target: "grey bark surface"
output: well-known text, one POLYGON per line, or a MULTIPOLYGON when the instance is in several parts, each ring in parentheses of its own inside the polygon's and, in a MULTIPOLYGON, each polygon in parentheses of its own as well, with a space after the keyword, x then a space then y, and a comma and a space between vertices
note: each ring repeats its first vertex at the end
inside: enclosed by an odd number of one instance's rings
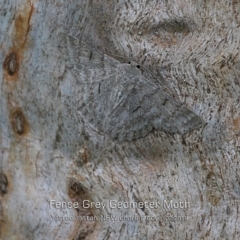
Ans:
MULTIPOLYGON (((240 64, 239 48, 240 2, 224 0, 217 1, 183 0, 165 1, 131 0, 103 1, 96 0, 82 1, 54 1, 0 0, 0 76, 0 149, 0 238, 4 240, 45 239, 61 240, 70 239, 132 239, 240 239, 240 217, 239 213, 240 187, 239 165, 240 137, 240 100, 239 96, 240 64), (90 88, 86 84, 101 75, 101 66, 90 79, 84 71, 78 80, 73 74, 63 53, 59 49, 59 32, 72 36, 122 64, 126 64, 130 61, 138 64, 166 83, 173 93, 174 98, 202 120, 205 124, 185 134, 172 134, 156 129, 135 139, 130 138, 124 139, 115 138, 91 122, 91 111, 79 115, 79 110, 86 99, 81 98, 83 93, 89 94, 90 88), (85 199, 94 202, 108 202, 114 200, 121 202, 142 202, 185 201, 189 203, 187 208, 164 208, 162 204, 156 208, 110 208, 108 204, 103 210, 93 207, 89 209, 81 207, 85 199), (50 207, 50 200, 62 202, 79 202, 79 209, 50 207), (101 216, 116 216, 116 220, 101 220, 101 216), (99 220, 85 220, 95 217, 99 220), (181 217, 174 220, 169 217, 181 217), (81 85, 80 80, 86 83, 81 85)), ((97 89, 92 88, 92 93, 96 94, 97 89)), ((154 96, 157 100, 157 91, 154 96)))

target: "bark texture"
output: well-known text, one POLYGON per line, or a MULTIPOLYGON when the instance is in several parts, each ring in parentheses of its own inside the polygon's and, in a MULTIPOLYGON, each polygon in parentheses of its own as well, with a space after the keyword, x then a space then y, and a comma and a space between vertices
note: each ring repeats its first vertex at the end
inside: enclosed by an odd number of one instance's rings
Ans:
POLYGON ((0 87, 0 222, 0 238, 4 240, 45 239, 61 240, 70 239, 132 239, 240 239, 240 218, 239 211, 240 189, 239 161, 240 149, 240 58, 239 53, 240 27, 240 3, 235 0, 204 1, 196 0, 138 0, 122 0, 56 1, 0 0, 0 87), (121 56, 136 62, 153 72, 156 76, 161 75, 169 84, 175 93, 176 98, 204 120, 205 126, 183 136, 177 134, 173 136, 159 131, 154 131, 145 137, 129 142, 112 141, 97 131, 77 113, 78 106, 76 102, 78 90, 82 87, 69 72, 58 48, 58 35, 61 31, 80 39, 104 53, 117 59, 121 56), (107 205, 104 210, 94 207, 89 209, 81 207, 84 200, 95 202, 108 202, 114 200, 121 202, 142 202, 185 201, 189 203, 189 207, 166 209, 162 205, 157 208, 111 208, 107 205), (76 209, 65 208, 61 209, 49 205, 51 199, 61 202, 79 202, 80 207, 76 209), (101 220, 101 216, 116 216, 117 221, 101 220), (144 220, 120 220, 123 216, 140 218, 144 220), (87 221, 84 217, 96 216, 99 220, 87 221), (166 217, 184 217, 174 220, 166 217))

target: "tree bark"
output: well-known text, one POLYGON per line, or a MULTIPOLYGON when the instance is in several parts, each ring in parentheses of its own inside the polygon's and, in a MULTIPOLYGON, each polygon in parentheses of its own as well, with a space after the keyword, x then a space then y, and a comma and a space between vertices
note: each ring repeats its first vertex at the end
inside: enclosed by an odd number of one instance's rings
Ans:
MULTIPOLYGON (((239 155, 240 147, 240 83, 239 29, 240 23, 240 2, 223 0, 216 1, 180 0, 168 1, 128 0, 106 1, 93 0, 89 1, 54 1, 0 0, 0 20, 1 24, 0 45, 1 76, 0 129, 0 235, 2 240, 45 239, 61 240, 68 239, 157 239, 240 239, 239 201, 240 197, 239 155), (171 88, 177 101, 181 102, 202 119, 206 123, 202 127, 184 135, 176 134, 172 135, 156 130, 144 137, 129 142, 110 139, 98 131, 78 113, 79 99, 78 92, 84 87, 72 75, 59 49, 59 33, 68 34, 88 44, 98 51, 120 61, 120 56, 128 61, 135 62, 158 77, 162 77, 171 88), (61 207, 57 204, 78 202, 78 208, 61 207), (136 207, 128 207, 131 202, 141 204, 136 207), (95 203, 107 204, 103 209, 95 203), (91 202, 95 204, 89 208, 86 204, 91 202), (115 202, 120 204, 114 207, 115 202)), ((87 83, 90 79, 82 79, 87 83)))

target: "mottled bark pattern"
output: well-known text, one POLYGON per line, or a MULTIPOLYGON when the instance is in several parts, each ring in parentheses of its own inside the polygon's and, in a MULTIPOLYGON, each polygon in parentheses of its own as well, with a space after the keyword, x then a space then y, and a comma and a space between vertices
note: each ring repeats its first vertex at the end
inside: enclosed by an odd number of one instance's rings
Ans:
MULTIPOLYGON (((240 59, 239 55, 240 21, 240 1, 160 0, 126 0, 52 1, 2 0, 0 6, 0 59, 1 63, 0 74, 1 97, 0 106, 0 189, 0 238, 4 240, 47 239, 61 240, 72 239, 100 240, 105 239, 157 240, 164 239, 240 239, 239 202, 240 198, 239 165, 240 137, 240 83, 240 59), (58 48, 59 42, 58 34, 63 32, 86 43, 105 55, 110 56, 122 64, 137 63, 142 68, 146 68, 157 77, 161 76, 176 98, 204 121, 206 125, 183 136, 178 134, 172 135, 159 131, 154 131, 134 141, 123 142, 107 139, 93 126, 89 120, 79 116, 77 94, 83 91, 83 84, 78 83, 58 48), (176 205, 186 201, 190 204, 185 208, 165 208, 161 206, 157 208, 116 209, 108 207, 102 210, 95 207, 83 209, 82 204, 84 199, 93 202, 101 202, 113 200, 120 202, 160 202, 172 200, 176 205), (75 216, 99 216, 115 215, 118 219, 123 216, 152 217, 145 221, 90 221, 78 220, 75 216), (77 201, 80 206, 76 209, 50 207, 50 200, 62 202, 77 201), (184 216, 184 220, 169 220, 168 216, 184 216), (58 220, 68 216, 68 221, 58 220)), ((84 81, 97 80, 98 73, 84 81)))

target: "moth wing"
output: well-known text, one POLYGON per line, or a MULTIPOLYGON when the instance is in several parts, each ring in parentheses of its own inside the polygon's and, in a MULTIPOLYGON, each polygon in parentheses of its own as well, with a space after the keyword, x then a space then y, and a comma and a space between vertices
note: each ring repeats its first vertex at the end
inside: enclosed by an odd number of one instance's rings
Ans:
POLYGON ((166 85, 162 83, 164 79, 158 79, 159 84, 156 83, 156 78, 152 79, 145 78, 139 69, 129 64, 121 63, 109 56, 101 53, 90 46, 72 37, 65 34, 59 34, 60 43, 59 48, 65 59, 67 67, 76 79, 76 91, 74 95, 78 100, 78 110, 85 120, 113 138, 122 141, 129 141, 140 138, 145 136, 154 129, 163 131, 172 134, 184 134, 202 126, 203 122, 199 116, 198 116, 171 95, 166 92, 172 92, 165 89, 166 85), (79 82, 82 86, 77 86, 79 82))
MULTIPOLYGON (((127 140, 129 141, 143 137, 149 134, 154 129, 162 131, 171 134, 185 134, 202 126, 203 122, 201 118, 180 102, 163 91, 161 87, 151 83, 151 81, 142 76, 140 72, 136 75, 136 68, 133 72, 131 67, 129 65, 129 69, 126 71, 129 81, 125 83, 126 85, 125 89, 130 89, 127 85, 132 84, 133 87, 128 91, 123 101, 119 103, 116 107, 112 109, 111 116, 109 119, 108 126, 106 127, 107 131, 112 137, 123 141, 127 140)), ((123 74, 120 78, 124 78, 123 74)), ((117 81, 121 82, 120 79, 117 81)))
POLYGON ((123 91, 122 84, 117 82, 118 71, 118 67, 121 63, 111 57, 101 53, 87 44, 82 42, 75 38, 63 33, 59 33, 59 49, 65 61, 66 67, 74 77, 75 81, 74 97, 77 98, 76 103, 78 106, 77 110, 87 122, 92 124, 104 133, 107 132, 105 128, 109 120, 111 109, 122 99, 118 99, 118 93, 123 91))
POLYGON ((63 33, 58 33, 59 41, 59 45, 58 47, 62 55, 65 60, 66 66, 71 69, 71 71, 74 75, 80 82, 89 83, 93 83, 100 82, 104 79, 112 76, 116 74, 116 67, 119 63, 118 61, 111 57, 101 53, 94 48, 87 44, 73 37, 63 33))

